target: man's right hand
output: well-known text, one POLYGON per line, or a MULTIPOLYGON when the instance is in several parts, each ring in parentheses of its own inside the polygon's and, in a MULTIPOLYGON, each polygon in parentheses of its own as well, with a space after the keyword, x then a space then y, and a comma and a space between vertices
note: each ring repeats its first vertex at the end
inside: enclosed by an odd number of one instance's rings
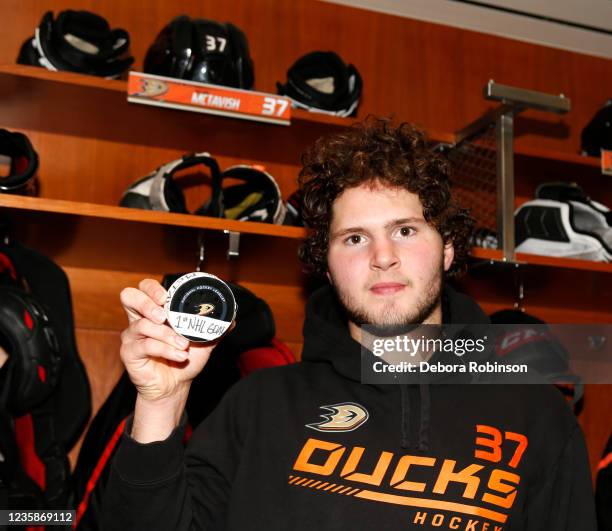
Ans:
POLYGON ((184 409, 191 382, 202 370, 206 364, 215 345, 210 343, 205 346, 190 342, 172 330, 166 322, 166 314, 163 307, 166 299, 166 291, 157 280, 147 279, 141 281, 138 288, 125 288, 120 295, 121 302, 128 316, 129 326, 121 335, 121 358, 138 392, 132 433, 132 437, 142 443, 165 439, 178 423, 184 409))

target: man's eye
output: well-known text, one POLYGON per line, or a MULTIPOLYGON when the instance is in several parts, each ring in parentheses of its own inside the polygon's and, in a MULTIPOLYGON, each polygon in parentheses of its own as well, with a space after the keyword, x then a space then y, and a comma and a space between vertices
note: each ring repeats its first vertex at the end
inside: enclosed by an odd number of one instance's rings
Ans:
POLYGON ((414 233, 414 229, 411 227, 406 226, 404 227, 400 227, 398 232, 400 236, 409 236, 413 234, 414 233))
POLYGON ((348 237, 345 241, 346 243, 350 245, 354 245, 358 244, 362 242, 362 236, 357 234, 348 237))

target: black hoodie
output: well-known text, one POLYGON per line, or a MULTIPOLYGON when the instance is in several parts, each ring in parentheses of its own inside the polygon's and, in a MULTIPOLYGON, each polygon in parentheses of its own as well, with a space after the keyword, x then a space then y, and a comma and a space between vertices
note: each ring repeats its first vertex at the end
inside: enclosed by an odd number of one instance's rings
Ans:
MULTIPOLYGON (((233 386, 214 413, 198 426, 184 451, 180 426, 164 441, 140 445, 124 433, 102 501, 103 528, 127 530, 229 529, 234 530, 372 530, 441 529, 482 531, 509 530, 571 530, 590 531, 596 529, 591 480, 582 433, 560 393, 548 385, 468 385, 449 383, 428 385, 365 385, 360 383, 360 345, 349 336, 346 319, 330 287, 325 287, 313 294, 307 305, 302 363, 261 371, 233 386)), ((487 317, 472 300, 445 287, 444 321, 452 323, 487 323, 487 317)))

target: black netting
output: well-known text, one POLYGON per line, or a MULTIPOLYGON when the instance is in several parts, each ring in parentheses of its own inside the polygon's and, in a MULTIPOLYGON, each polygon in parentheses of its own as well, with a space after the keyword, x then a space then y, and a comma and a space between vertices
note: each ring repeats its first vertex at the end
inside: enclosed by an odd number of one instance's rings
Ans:
POLYGON ((497 156, 495 123, 491 123, 480 132, 452 146, 444 146, 441 150, 454 166, 451 180, 454 198, 463 206, 469 209, 476 222, 476 239, 474 244, 485 247, 498 247, 495 236, 497 229, 497 156))

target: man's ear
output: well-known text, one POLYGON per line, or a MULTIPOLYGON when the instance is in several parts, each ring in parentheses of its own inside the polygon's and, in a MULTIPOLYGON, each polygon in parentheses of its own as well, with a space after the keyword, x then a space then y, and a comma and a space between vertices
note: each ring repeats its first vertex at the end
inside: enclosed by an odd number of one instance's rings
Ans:
POLYGON ((448 241, 448 242, 444 244, 444 252, 443 250, 444 258, 444 271, 448 271, 450 268, 454 259, 454 247, 452 241, 448 241))

